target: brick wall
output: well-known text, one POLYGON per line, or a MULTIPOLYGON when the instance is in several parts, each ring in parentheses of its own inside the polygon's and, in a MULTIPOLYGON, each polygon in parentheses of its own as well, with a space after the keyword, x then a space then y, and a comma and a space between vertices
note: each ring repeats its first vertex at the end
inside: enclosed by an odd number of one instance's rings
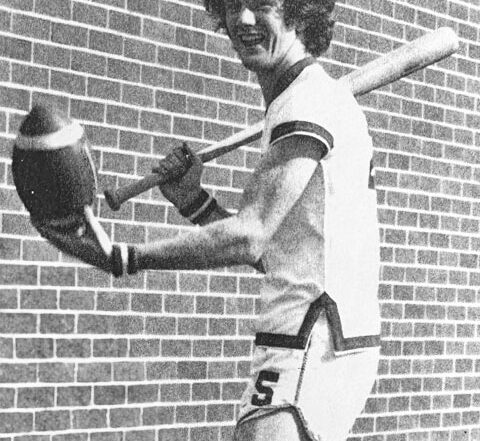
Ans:
MULTIPOLYGON (((11 145, 20 121, 34 101, 52 100, 84 124, 93 147, 101 189, 130 182, 149 172, 155 161, 184 139, 197 149, 261 119, 262 99, 254 80, 237 62, 226 38, 214 32, 198 0, 0 0, 0 441, 78 441, 229 440, 239 397, 247 379, 252 343, 248 326, 255 314, 260 277, 247 268, 230 268, 207 272, 150 272, 118 281, 60 254, 35 233, 13 187, 10 166, 11 145)), ((454 27, 461 39, 461 49, 456 56, 362 98, 374 141, 382 244, 382 281, 379 291, 383 321, 383 351, 378 380, 362 416, 356 421, 350 441, 480 441, 480 308, 477 303, 480 274, 478 253, 480 174, 480 56, 478 0, 339 0, 335 38, 324 65, 336 77, 426 32, 444 25, 454 27)), ((128 203, 117 214, 110 211, 100 195, 95 211, 114 240, 135 242, 170 237, 190 228, 155 189, 128 203)), ((204 183, 228 209, 236 210, 244 184, 259 156, 255 144, 227 155, 206 166, 204 183)))

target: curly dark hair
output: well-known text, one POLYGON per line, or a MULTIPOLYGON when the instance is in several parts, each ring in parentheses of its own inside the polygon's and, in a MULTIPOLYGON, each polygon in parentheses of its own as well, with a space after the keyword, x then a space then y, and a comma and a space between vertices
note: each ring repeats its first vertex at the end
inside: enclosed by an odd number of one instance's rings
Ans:
MULTIPOLYGON (((335 0, 284 0, 283 10, 284 12, 284 19, 287 26, 294 26, 307 51, 314 56, 319 56, 327 50, 330 44, 332 38, 334 21, 330 18, 335 5, 335 0)), ((224 0, 204 0, 205 8, 213 17, 217 21, 218 29, 226 29, 226 13, 224 4, 224 0)))

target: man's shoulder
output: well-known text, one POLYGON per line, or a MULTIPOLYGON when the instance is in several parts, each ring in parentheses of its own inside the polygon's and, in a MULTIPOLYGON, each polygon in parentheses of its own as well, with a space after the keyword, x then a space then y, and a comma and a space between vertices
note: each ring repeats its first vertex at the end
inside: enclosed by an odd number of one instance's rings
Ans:
POLYGON ((362 113, 355 99, 349 90, 340 82, 330 77, 318 63, 307 67, 272 105, 268 110, 266 117, 266 123, 270 130, 280 124, 291 121, 304 121, 322 126, 328 130, 335 131, 336 127, 342 126, 342 121, 357 116, 361 117, 362 113))

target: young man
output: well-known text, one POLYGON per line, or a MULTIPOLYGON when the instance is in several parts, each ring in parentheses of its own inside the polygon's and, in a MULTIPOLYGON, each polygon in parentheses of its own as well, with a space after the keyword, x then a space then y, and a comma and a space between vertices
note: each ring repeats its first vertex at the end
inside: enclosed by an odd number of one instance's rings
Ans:
POLYGON ((375 194, 370 169, 372 147, 364 117, 351 93, 328 76, 312 56, 318 56, 328 48, 333 24, 330 19, 335 0, 210 0, 206 7, 226 30, 244 66, 256 73, 267 105, 262 143, 262 157, 244 193, 241 207, 235 216, 222 209, 200 186, 202 165, 193 152, 178 148, 162 162, 158 170, 165 171, 185 164, 187 155, 194 163, 181 181, 162 186, 163 193, 189 220, 203 226, 174 239, 134 246, 105 245, 104 234, 90 212, 86 209, 87 229, 76 234, 63 233, 52 224, 36 226, 42 234, 61 249, 117 275, 148 269, 198 269, 247 264, 264 269, 265 275, 261 292, 261 311, 256 324, 256 347, 253 360, 251 380, 243 396, 235 437, 236 441, 294 441, 298 440, 343 441, 364 405, 375 379, 379 354, 379 319, 377 299, 379 252, 375 194))

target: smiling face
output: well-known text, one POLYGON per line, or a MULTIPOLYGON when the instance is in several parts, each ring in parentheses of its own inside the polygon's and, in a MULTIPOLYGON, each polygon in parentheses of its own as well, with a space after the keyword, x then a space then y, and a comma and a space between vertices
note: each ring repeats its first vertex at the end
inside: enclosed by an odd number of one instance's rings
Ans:
POLYGON ((287 27, 284 21, 282 7, 283 0, 224 0, 226 16, 226 27, 234 48, 246 68, 254 71, 259 74, 284 68, 288 68, 288 55, 293 45, 299 41, 294 28, 287 27))

